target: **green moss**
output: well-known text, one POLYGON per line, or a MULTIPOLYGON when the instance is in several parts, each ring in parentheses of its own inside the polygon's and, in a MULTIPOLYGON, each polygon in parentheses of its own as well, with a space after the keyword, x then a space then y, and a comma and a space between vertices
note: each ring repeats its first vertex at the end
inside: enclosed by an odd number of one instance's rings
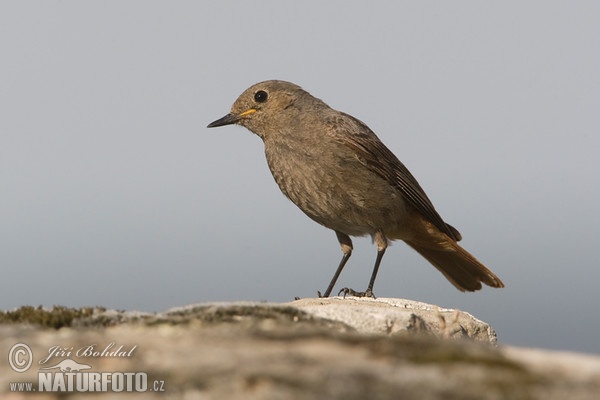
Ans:
POLYGON ((58 329, 71 326, 74 320, 85 318, 89 317, 96 313, 105 311, 107 309, 95 307, 71 308, 60 306, 54 306, 50 309, 44 309, 41 305, 37 307, 29 306, 24 306, 12 311, 0 311, 0 324, 30 324, 48 328, 58 329))
POLYGON ((284 323, 313 320, 311 316, 293 307, 264 307, 252 305, 234 305, 225 307, 209 305, 211 306, 200 306, 190 309, 179 310, 170 312, 164 316, 160 316, 154 321, 148 322, 149 324, 158 323, 185 324, 193 321, 211 325, 225 323, 248 323, 255 324, 267 320, 275 321, 280 323, 284 323))

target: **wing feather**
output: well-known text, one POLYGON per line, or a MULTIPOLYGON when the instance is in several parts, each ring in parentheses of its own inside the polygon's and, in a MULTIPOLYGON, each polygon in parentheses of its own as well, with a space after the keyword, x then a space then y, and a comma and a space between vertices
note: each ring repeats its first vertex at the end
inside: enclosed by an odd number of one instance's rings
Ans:
POLYGON ((371 170, 397 188, 413 208, 443 232, 456 241, 460 240, 460 234, 456 229, 445 223, 438 213, 420 185, 403 163, 383 144, 372 130, 361 121, 345 113, 340 113, 327 120, 329 121, 327 133, 337 141, 351 148, 361 162, 371 170))

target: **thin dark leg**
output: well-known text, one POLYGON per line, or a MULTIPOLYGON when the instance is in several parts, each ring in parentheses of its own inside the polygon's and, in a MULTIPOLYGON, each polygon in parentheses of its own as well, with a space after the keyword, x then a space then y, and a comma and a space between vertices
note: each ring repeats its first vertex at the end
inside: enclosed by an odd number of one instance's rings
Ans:
POLYGON ((350 257, 353 249, 352 242, 349 236, 341 232, 335 231, 338 241, 340 244, 343 254, 343 256, 333 277, 324 295, 318 292, 318 297, 329 297, 334 286, 345 265, 350 257))
POLYGON ((365 294, 366 297, 374 297, 373 294, 373 288, 376 278, 380 265, 381 261, 386 250, 386 248, 385 248, 378 250, 375 264, 370 280, 368 287, 365 294))
POLYGON ((330 294, 336 282, 346 263, 350 257, 352 253, 346 253, 348 254, 344 254, 334 275, 330 283, 323 296, 321 296, 319 291, 319 297, 329 297, 330 294))
POLYGON ((367 290, 363 292, 358 292, 354 290, 349 288, 342 288, 338 294, 339 296, 342 292, 344 296, 349 295, 360 297, 370 297, 375 298, 373 292, 373 288, 380 265, 388 244, 387 239, 381 230, 379 230, 373 236, 378 248, 375 264, 373 270, 369 284, 367 290))

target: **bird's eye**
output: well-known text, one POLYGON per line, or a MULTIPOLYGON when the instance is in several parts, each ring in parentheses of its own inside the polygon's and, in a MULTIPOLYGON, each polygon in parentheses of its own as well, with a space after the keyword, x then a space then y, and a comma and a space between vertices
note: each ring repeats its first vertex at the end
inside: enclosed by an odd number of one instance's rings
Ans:
POLYGON ((267 92, 263 91, 264 90, 260 90, 256 92, 254 96, 254 100, 259 103, 265 102, 267 100, 268 96, 267 92))

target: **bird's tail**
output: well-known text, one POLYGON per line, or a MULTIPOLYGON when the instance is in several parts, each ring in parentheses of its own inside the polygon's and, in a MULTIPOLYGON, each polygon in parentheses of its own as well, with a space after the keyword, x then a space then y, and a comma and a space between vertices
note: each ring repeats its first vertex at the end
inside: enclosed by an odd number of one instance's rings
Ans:
POLYGON ((491 271, 481 263, 472 255, 464 249, 454 240, 444 233, 440 231, 431 224, 427 223, 427 229, 421 230, 421 234, 417 234, 409 240, 404 239, 406 243, 420 254, 439 270, 457 288, 462 291, 473 291, 480 290, 483 283, 491 287, 500 288, 504 287, 503 282, 491 271))

